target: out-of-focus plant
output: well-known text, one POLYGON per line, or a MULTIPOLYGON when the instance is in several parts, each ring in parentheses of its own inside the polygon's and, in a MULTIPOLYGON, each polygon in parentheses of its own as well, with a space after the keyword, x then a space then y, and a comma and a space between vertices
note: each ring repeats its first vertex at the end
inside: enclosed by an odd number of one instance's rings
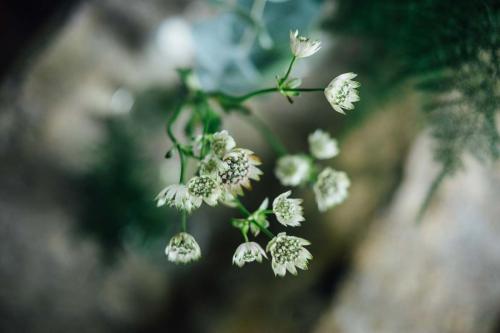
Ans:
MULTIPOLYGON (((371 45, 371 52, 378 56, 369 58, 365 67, 374 76, 387 77, 388 87, 392 87, 403 79, 412 78, 417 81, 417 88, 425 93, 427 100, 422 108, 428 116, 430 129, 435 140, 435 158, 441 165, 441 170, 435 179, 422 206, 420 218, 425 211, 434 193, 444 179, 462 168, 464 154, 469 153, 484 162, 498 159, 499 153, 499 135, 495 120, 499 112, 500 86, 500 6, 498 1, 486 0, 477 1, 433 0, 393 0, 378 2, 367 0, 355 1, 341 0, 337 3, 335 15, 324 26, 349 37, 358 37, 367 45, 371 45)), ((370 54, 370 47, 364 50, 370 54)))
POLYGON ((190 70, 179 70, 184 89, 180 104, 174 110, 167 123, 167 133, 174 146, 165 155, 170 157, 174 151, 178 154, 180 165, 179 183, 168 186, 157 195, 158 206, 166 205, 177 208, 181 213, 181 232, 172 238, 165 250, 168 260, 177 263, 187 263, 201 258, 201 250, 194 237, 187 233, 187 216, 204 203, 213 206, 221 203, 239 210, 242 216, 232 219, 232 225, 241 232, 244 243, 237 248, 232 261, 239 266, 252 261, 261 262, 270 253, 274 275, 283 276, 288 272, 297 275, 297 268, 305 270, 313 255, 304 247, 310 244, 307 240, 281 232, 277 236, 269 230, 269 216, 273 215, 282 226, 298 227, 304 219, 301 199, 290 198, 291 190, 275 197, 270 210, 268 198, 264 199, 259 208, 252 212, 238 198, 244 194, 243 189, 251 189, 251 181, 258 181, 262 172, 258 167, 261 163, 258 157, 250 150, 238 147, 233 137, 225 130, 221 130, 224 116, 233 113, 241 116, 260 131, 279 157, 275 171, 277 177, 284 186, 298 186, 307 185, 313 188, 319 210, 325 211, 341 203, 347 198, 350 182, 346 174, 328 167, 320 171, 318 161, 335 157, 339 152, 337 142, 325 132, 319 130, 309 136, 310 153, 289 156, 286 148, 274 134, 262 121, 251 121, 257 119, 245 102, 261 95, 278 92, 290 102, 302 93, 322 92, 335 111, 342 113, 354 109, 353 103, 359 101, 357 89, 360 84, 353 80, 357 74, 347 73, 335 77, 326 88, 301 88, 301 79, 291 77, 294 64, 300 59, 310 57, 320 50, 320 42, 299 35, 298 31, 290 31, 291 60, 284 74, 276 76, 276 86, 259 89, 238 96, 219 91, 204 91, 198 81, 196 75, 190 70), (258 243, 249 241, 251 234, 255 237, 261 232, 270 238, 265 252, 258 243), (184 126, 184 141, 176 135, 174 129, 183 113, 188 113, 184 126), (187 177, 187 163, 192 160, 196 162, 196 170, 194 175, 187 177))

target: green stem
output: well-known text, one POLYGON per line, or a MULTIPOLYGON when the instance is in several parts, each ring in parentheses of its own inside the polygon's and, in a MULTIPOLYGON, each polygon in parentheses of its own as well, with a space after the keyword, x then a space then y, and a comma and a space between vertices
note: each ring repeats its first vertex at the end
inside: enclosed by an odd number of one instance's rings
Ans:
POLYGON ((173 126, 175 122, 181 113, 183 109, 182 105, 178 105, 180 106, 177 106, 173 114, 169 120, 167 124, 167 133, 171 141, 172 141, 176 148, 178 152, 180 159, 181 167, 179 181, 180 183, 184 183, 185 169, 185 165, 186 163, 184 153, 182 149, 181 145, 175 136, 173 132, 173 126))
POLYGON ((237 197, 236 196, 234 200, 239 210, 247 217, 249 217, 251 214, 237 197))
POLYGON ((284 77, 280 79, 279 84, 280 86, 286 81, 288 77, 291 72, 293 65, 296 59, 296 56, 293 56, 290 63, 286 73, 284 77))
POLYGON ((246 233, 243 229, 240 229, 241 232, 244 238, 245 242, 248 242, 249 240, 247 235, 247 231, 246 233))
MULTIPOLYGON (((281 90, 277 87, 273 87, 271 88, 266 88, 253 91, 244 95, 238 96, 229 95, 221 92, 213 92, 208 94, 209 96, 216 97, 223 99, 229 100, 236 103, 241 103, 255 96, 266 94, 269 93, 278 92, 281 90)), ((304 92, 315 92, 324 91, 324 88, 282 88, 281 91, 304 92)))
POLYGON ((260 133, 269 144, 279 157, 287 154, 287 150, 285 147, 277 137, 270 129, 267 124, 254 114, 249 114, 248 118, 250 122, 260 133))
POLYGON ((187 228, 187 214, 186 212, 182 212, 181 223, 183 233, 184 232, 186 232, 187 228))
POLYGON ((252 219, 249 221, 259 227, 259 229, 271 239, 272 239, 276 236, 266 228, 256 221, 252 219))
MULTIPOLYGON (((276 236, 275 235, 265 227, 253 219, 249 219, 250 222, 254 224, 267 236, 271 239, 272 239, 276 236)), ((251 214, 237 197, 234 200, 236 204, 239 209, 245 216, 250 218, 251 214)))
POLYGON ((431 184, 431 185, 428 190, 425 198, 419 210, 416 221, 418 225, 419 224, 420 224, 424 216, 424 215, 428 208, 437 190, 442 183, 448 173, 448 166, 444 165, 437 176, 436 177, 431 184))

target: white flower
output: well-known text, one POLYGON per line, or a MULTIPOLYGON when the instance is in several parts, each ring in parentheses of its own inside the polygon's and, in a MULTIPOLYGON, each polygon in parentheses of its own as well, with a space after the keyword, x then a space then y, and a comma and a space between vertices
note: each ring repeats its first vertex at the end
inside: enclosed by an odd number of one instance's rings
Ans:
POLYGON ((206 155, 204 159, 199 163, 199 171, 200 175, 204 175, 209 176, 218 177, 219 173, 223 171, 227 168, 227 165, 219 158, 214 154, 211 153, 206 155))
POLYGON ((176 263, 187 263, 198 260, 201 256, 201 251, 199 246, 193 236, 185 232, 181 232, 173 237, 169 242, 169 243, 165 250, 165 254, 167 255, 169 261, 176 263))
POLYGON ((306 220, 303 216, 303 209, 301 205, 303 199, 294 199, 288 198, 292 192, 290 191, 281 194, 273 200, 273 212, 277 218, 278 222, 286 226, 300 226, 300 222, 306 220))
POLYGON ((235 252, 233 256, 232 263, 240 267, 242 267, 246 263, 255 261, 262 262, 262 257, 267 258, 265 252, 259 244, 255 242, 246 242, 239 245, 235 252))
POLYGON ((359 82, 351 80, 358 75, 354 73, 345 73, 338 76, 331 81, 324 91, 326 97, 329 103, 330 103, 334 110, 340 113, 345 114, 343 109, 350 110, 354 109, 354 105, 352 103, 360 100, 358 93, 356 89, 360 86, 359 82))
POLYGON ((275 169, 275 173, 276 177, 280 180, 281 184, 285 186, 297 186, 304 183, 309 179, 311 167, 311 161, 306 156, 302 155, 287 155, 278 159, 277 164, 275 169))
POLYGON ((312 40, 308 38, 302 36, 298 36, 298 30, 290 31, 290 44, 291 50, 294 56, 300 58, 308 57, 318 52, 321 47, 321 41, 312 40))
POLYGON ((176 207, 177 209, 185 211, 189 213, 194 209, 199 207, 201 205, 201 201, 197 200, 194 196, 191 195, 188 189, 185 185, 181 184, 172 184, 163 189, 156 197, 158 207, 162 206, 166 204, 171 207, 176 207))
POLYGON ((316 182, 313 187, 318 208, 322 213, 330 208, 343 202, 348 197, 348 189, 350 185, 350 181, 346 173, 341 171, 337 171, 329 167, 327 167, 319 174, 316 182))
POLYGON ((201 205, 202 199, 206 203, 211 206, 215 206, 217 203, 222 192, 217 181, 213 177, 209 176, 205 176, 196 176, 190 179, 187 186, 189 192, 195 199, 196 204, 201 205))
POLYGON ((245 149, 237 148, 232 150, 224 156, 223 161, 227 166, 227 168, 219 173, 220 178, 223 185, 231 194, 243 195, 242 186, 248 189, 251 189, 250 179, 259 180, 262 173, 256 166, 261 164, 259 159, 254 154, 252 151, 245 149))
POLYGON ((249 226, 250 230, 255 237, 257 237, 261 231, 261 227, 264 228, 268 228, 270 224, 268 220, 267 221, 267 216, 265 211, 267 210, 269 203, 269 202, 268 198, 265 198, 257 210, 248 217, 248 219, 250 222, 249 226), (255 223, 251 222, 252 220, 256 222, 255 223))
POLYGON ((269 242, 265 250, 270 253, 272 257, 272 268, 275 275, 284 276, 288 270, 291 274, 296 275, 297 273, 296 267, 305 270, 308 268, 308 260, 312 259, 312 255, 304 246, 310 245, 310 242, 301 238, 293 236, 287 236, 285 232, 280 233, 269 242))
POLYGON ((318 159, 328 159, 334 157, 339 154, 339 150, 338 145, 336 140, 330 137, 329 133, 318 129, 313 133, 308 136, 309 147, 310 151, 313 156, 318 159))
POLYGON ((235 140, 230 136, 226 130, 222 130, 224 131, 217 132, 212 135, 211 148, 212 152, 218 157, 223 158, 225 154, 232 150, 236 145, 235 140))

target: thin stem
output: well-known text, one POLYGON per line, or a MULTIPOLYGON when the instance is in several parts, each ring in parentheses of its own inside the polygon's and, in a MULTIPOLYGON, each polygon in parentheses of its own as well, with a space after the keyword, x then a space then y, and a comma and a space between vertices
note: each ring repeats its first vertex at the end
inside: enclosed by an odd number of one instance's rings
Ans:
POLYGON ((425 213, 429 207, 430 203, 431 203, 432 199, 448 173, 448 166, 444 165, 446 166, 443 166, 439 173, 433 181, 430 186, 428 190, 425 198, 419 210, 416 221, 418 225, 419 224, 421 223, 425 213))
POLYGON ((184 183, 185 169, 185 165, 186 163, 184 153, 182 149, 181 145, 175 136, 173 132, 173 126, 183 109, 182 105, 178 105, 180 106, 177 106, 173 114, 167 123, 167 133, 171 141, 172 141, 176 148, 178 152, 180 158, 181 168, 180 172, 179 181, 180 183, 184 183))
MULTIPOLYGON (((229 95, 221 92, 215 92, 207 94, 210 96, 218 97, 223 99, 230 100, 237 103, 241 103, 255 96, 276 92, 281 90, 277 87, 273 87, 271 88, 266 88, 253 91, 244 95, 238 96, 229 95)), ((302 92, 315 92, 324 91, 324 88, 282 88, 281 91, 302 92)))
MULTIPOLYGON (((265 227, 253 219, 248 219, 249 221, 259 227, 259 229, 271 239, 272 239, 276 236, 275 235, 265 227)), ((252 216, 251 215, 251 214, 237 197, 234 200, 234 201, 241 212, 248 217, 252 216)))
POLYGON ((287 154, 287 149, 273 132, 267 125, 267 124, 254 114, 249 114, 248 118, 250 122, 260 133, 269 144, 274 151, 275 151, 278 156, 282 156, 287 154))
POLYGON ((286 73, 284 77, 280 79, 280 85, 284 83, 287 79, 289 75, 290 74, 294 63, 296 59, 296 58, 295 54, 292 58, 286 73))
POLYGON ((248 242, 249 240, 247 235, 247 231, 246 233, 243 229, 240 229, 241 232, 244 238, 245 242, 248 242))
POLYGON ((252 219, 249 221, 259 227, 260 230, 267 236, 271 239, 273 239, 275 236, 271 231, 256 221, 252 219))
POLYGON ((247 217, 249 217, 251 214, 237 197, 236 196, 234 200, 239 210, 247 217))
POLYGON ((187 231, 187 214, 186 212, 182 212, 181 221, 182 231, 185 232, 187 231))

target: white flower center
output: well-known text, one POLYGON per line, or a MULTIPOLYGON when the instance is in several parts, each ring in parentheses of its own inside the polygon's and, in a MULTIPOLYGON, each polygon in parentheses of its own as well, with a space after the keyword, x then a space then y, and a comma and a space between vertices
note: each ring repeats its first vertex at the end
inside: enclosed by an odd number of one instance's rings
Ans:
POLYGON ((228 167, 227 170, 221 171, 220 175, 223 184, 237 184, 244 180, 247 176, 250 168, 250 164, 247 156, 243 153, 239 153, 235 154, 232 154, 224 159, 228 167))
POLYGON ((300 254, 301 248, 299 241, 295 239, 286 238, 282 238, 277 240, 274 248, 271 252, 273 257, 278 264, 285 264, 288 262, 293 262, 298 259, 300 254))
POLYGON ((203 197, 207 197, 211 195, 216 188, 217 185, 215 181, 209 177, 207 177, 202 176, 194 179, 192 180, 194 181, 189 182, 188 188, 190 192, 191 193, 196 196, 203 197))
POLYGON ((290 200, 284 199, 280 199, 276 204, 275 209, 276 213, 280 215, 283 219, 288 220, 292 218, 295 214, 295 206, 290 200))

